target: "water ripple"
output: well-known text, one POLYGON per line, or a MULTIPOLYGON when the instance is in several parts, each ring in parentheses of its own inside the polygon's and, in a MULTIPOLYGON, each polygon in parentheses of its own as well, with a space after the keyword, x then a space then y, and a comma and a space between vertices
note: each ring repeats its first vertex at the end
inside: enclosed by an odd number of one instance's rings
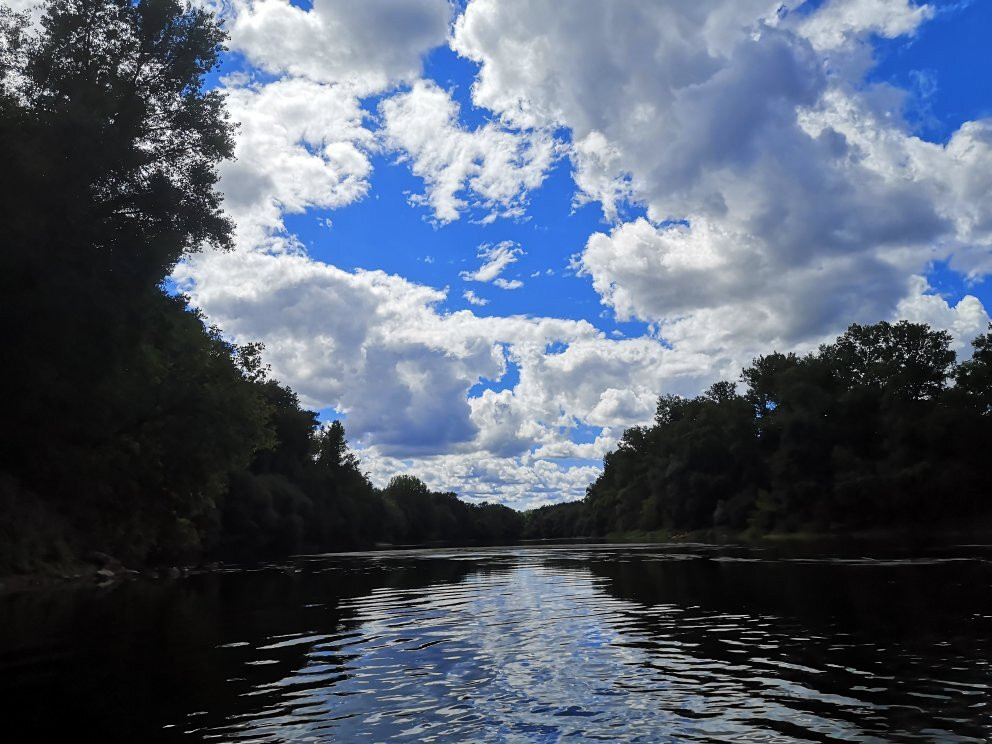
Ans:
MULTIPOLYGON (((902 638, 890 628, 858 624, 827 610, 813 622, 752 592, 730 609, 717 607, 695 583, 708 577, 684 572, 687 565, 706 565, 716 581, 808 581, 821 593, 819 611, 840 598, 829 589, 852 580, 851 569, 867 566, 883 571, 945 570, 969 559, 777 559, 761 556, 720 556, 713 562, 700 552, 626 554, 624 562, 577 547, 567 551, 518 550, 488 566, 485 554, 473 556, 479 565, 458 578, 417 587, 387 585, 341 600, 335 608, 337 631, 329 634, 318 616, 297 633, 230 650, 242 652, 241 665, 273 662, 271 651, 306 648, 293 669, 241 693, 259 700, 255 707, 194 730, 205 739, 249 741, 448 741, 519 742, 593 741, 817 741, 984 741, 992 735, 985 699, 992 684, 987 614, 975 612, 954 622, 982 623, 981 632, 960 624, 952 636, 902 638), (816 573, 824 568, 834 572, 829 580, 816 573)), ((466 561, 465 553, 432 556, 433 560, 466 561)), ((968 564, 982 571, 985 560, 968 564)))

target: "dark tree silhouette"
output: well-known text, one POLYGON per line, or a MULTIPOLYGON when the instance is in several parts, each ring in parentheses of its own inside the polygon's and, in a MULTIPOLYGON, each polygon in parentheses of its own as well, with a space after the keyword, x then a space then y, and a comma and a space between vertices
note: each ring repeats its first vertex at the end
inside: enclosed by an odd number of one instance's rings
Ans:
POLYGON ((222 211, 215 166, 232 154, 232 131, 219 92, 205 90, 204 81, 223 49, 224 33, 209 13, 173 0, 49 0, 38 28, 0 5, 0 213, 6 234, 0 257, 0 292, 6 305, 4 426, 0 428, 0 571, 68 561, 92 549, 115 553, 129 562, 190 560, 206 550, 249 558, 307 549, 329 550, 393 540, 466 539, 503 532, 518 523, 498 509, 442 508, 448 494, 422 493, 426 512, 444 517, 410 527, 421 515, 397 509, 395 499, 372 488, 349 449, 340 422, 318 430, 316 414, 304 408, 293 391, 269 378, 259 344, 235 345, 188 307, 186 299, 163 291, 164 280, 180 258, 205 246, 230 248, 232 226, 222 211))
POLYGON ((910 526, 920 529, 976 523, 992 517, 992 503, 982 478, 984 458, 992 439, 992 332, 975 339, 973 357, 955 366, 948 333, 904 321, 895 324, 853 325, 835 341, 804 357, 776 352, 758 358, 742 372, 743 395, 729 381, 718 382, 698 398, 661 397, 653 427, 627 429, 616 450, 605 456, 603 474, 589 487, 585 501, 542 509, 527 518, 528 535, 562 537, 658 530, 683 531, 717 527, 757 531, 809 529, 821 531, 910 526))

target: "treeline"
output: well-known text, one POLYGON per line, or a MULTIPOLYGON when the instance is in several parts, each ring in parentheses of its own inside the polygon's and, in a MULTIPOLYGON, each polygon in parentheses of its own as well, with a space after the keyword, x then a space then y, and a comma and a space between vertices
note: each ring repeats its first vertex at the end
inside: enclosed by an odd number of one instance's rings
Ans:
POLYGON ((992 502, 986 468, 992 437, 992 332, 974 339, 972 358, 956 364, 949 334, 903 320, 897 324, 853 325, 834 342, 806 355, 774 353, 758 358, 740 374, 741 393, 734 382, 719 382, 694 399, 668 395, 659 399, 654 426, 627 429, 616 450, 605 456, 603 473, 588 489, 584 501, 541 509, 530 517, 526 532, 542 538, 664 530, 677 532, 713 528, 756 531, 846 531, 875 528, 961 526, 992 517, 992 502))
POLYGON ((347 444, 340 422, 321 427, 292 390, 269 378, 258 345, 235 346, 163 284, 179 260, 205 246, 230 249, 232 226, 222 213, 215 165, 233 154, 232 131, 219 93, 204 90, 204 76, 216 67, 225 36, 209 13, 171 0, 51 0, 38 28, 0 4, 0 293, 5 321, 0 469, 0 573, 69 563, 92 550, 110 553, 129 564, 190 562, 208 555, 248 559, 292 553, 428 542, 487 542, 717 527, 761 530, 838 529, 969 520, 991 512, 983 465, 992 432, 992 334, 978 338, 972 359, 957 365, 946 333, 908 323, 853 326, 835 342, 805 356, 774 353, 756 360, 742 375, 743 392, 723 381, 697 398, 662 397, 654 426, 628 430, 583 501, 519 513, 500 505, 469 505, 450 493, 433 492, 413 476, 399 476, 383 489, 373 488, 347 444))
POLYGON ((51 0, 39 27, 32 30, 25 18, 0 5, 0 222, 3 226, 0 279, 4 318, 3 423, 0 427, 0 573, 71 561, 93 549, 113 554, 130 565, 195 560, 207 554, 249 558, 293 552, 427 541, 506 541, 519 533, 522 517, 506 507, 462 503, 453 494, 432 492, 414 477, 398 477, 384 489, 373 488, 347 447, 340 423, 321 428, 291 390, 268 378, 257 346, 235 347, 163 284, 178 260, 206 245, 230 249, 232 226, 222 213, 215 165, 232 154, 232 130, 219 93, 204 90, 204 76, 216 67, 225 36, 210 14, 172 0, 51 0))

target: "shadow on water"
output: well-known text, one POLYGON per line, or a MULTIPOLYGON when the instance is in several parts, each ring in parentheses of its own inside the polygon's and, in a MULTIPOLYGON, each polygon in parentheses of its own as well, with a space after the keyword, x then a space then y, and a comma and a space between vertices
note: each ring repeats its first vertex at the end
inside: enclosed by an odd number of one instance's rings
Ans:
POLYGON ((342 600, 386 588, 415 593, 429 587, 458 582, 478 567, 470 562, 427 558, 403 563, 355 558, 328 563, 303 560, 293 564, 203 573, 173 582, 138 581, 106 590, 83 587, 0 596, 0 690, 7 741, 50 740, 137 741, 166 740, 196 726, 197 717, 249 715, 263 704, 251 693, 304 667, 313 644, 307 637, 347 633, 351 612, 341 607, 342 600))
MULTIPOLYGON (((992 693, 992 553, 973 545, 968 558, 951 548, 926 557, 907 557, 895 548, 874 557, 852 555, 841 558, 768 549, 732 549, 694 546, 668 553, 652 551, 593 559, 573 564, 587 567, 610 596, 631 604, 622 624, 633 645, 650 652, 666 644, 681 644, 697 662, 719 666, 723 674, 740 678, 752 698, 788 699, 796 721, 803 721, 803 713, 849 724, 853 731, 840 740, 874 735, 878 740, 987 741, 992 733, 987 699, 992 693)), ((784 735, 804 740, 830 740, 792 722, 768 717, 763 725, 784 735)))
POLYGON ((903 636, 921 639, 949 637, 961 631, 961 617, 992 612, 992 558, 965 558, 941 556, 918 558, 852 556, 843 558, 779 555, 766 551, 723 551, 719 548, 687 549, 681 552, 636 554, 582 561, 594 574, 608 580, 607 589, 612 595, 647 604, 697 605, 715 611, 763 614, 800 618, 809 623, 871 631, 895 639, 903 636))

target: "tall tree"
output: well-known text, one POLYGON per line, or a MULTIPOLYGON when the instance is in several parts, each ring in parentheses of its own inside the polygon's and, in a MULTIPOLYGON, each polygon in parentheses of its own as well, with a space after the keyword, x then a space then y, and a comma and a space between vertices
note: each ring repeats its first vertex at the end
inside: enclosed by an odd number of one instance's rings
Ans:
POLYGON ((205 245, 230 246, 231 223, 222 215, 215 165, 232 154, 231 130, 219 93, 204 90, 203 76, 217 64, 225 34, 209 14, 174 0, 49 0, 40 24, 32 28, 17 14, 0 12, 0 216, 5 227, 4 251, 0 252, 0 290, 8 323, 5 426, 0 429, 0 468, 81 521, 115 523, 116 539, 138 541, 147 547, 178 540, 164 534, 179 524, 187 542, 196 542, 194 520, 208 509, 231 468, 242 466, 267 439, 265 404, 237 364, 237 350, 191 312, 183 298, 165 296, 159 286, 180 257, 205 245))
POLYGON ((892 397, 913 400, 933 397, 944 389, 955 354, 950 348, 951 337, 948 332, 904 320, 894 324, 883 321, 869 326, 854 324, 832 344, 821 348, 820 355, 830 363, 837 378, 849 387, 858 386, 877 389, 892 397))
POLYGON ((955 366, 950 334, 921 324, 882 322, 872 325, 852 325, 832 343, 802 357, 777 352, 758 358, 740 374, 747 391, 739 397, 732 384, 721 381, 693 400, 670 395, 659 398, 654 427, 627 429, 616 450, 605 455, 603 472, 589 488, 580 512, 575 505, 548 508, 529 520, 527 529, 542 530, 557 522, 591 527, 595 534, 662 528, 682 530, 714 526, 751 527, 759 531, 810 528, 820 530, 953 523, 992 515, 992 505, 983 476, 992 427, 992 330, 973 341, 973 358, 955 366))
POLYGON ((969 400, 982 415, 989 415, 992 411, 992 323, 987 332, 972 340, 973 353, 971 358, 958 365, 954 371, 954 379, 959 390, 968 396, 969 400))

